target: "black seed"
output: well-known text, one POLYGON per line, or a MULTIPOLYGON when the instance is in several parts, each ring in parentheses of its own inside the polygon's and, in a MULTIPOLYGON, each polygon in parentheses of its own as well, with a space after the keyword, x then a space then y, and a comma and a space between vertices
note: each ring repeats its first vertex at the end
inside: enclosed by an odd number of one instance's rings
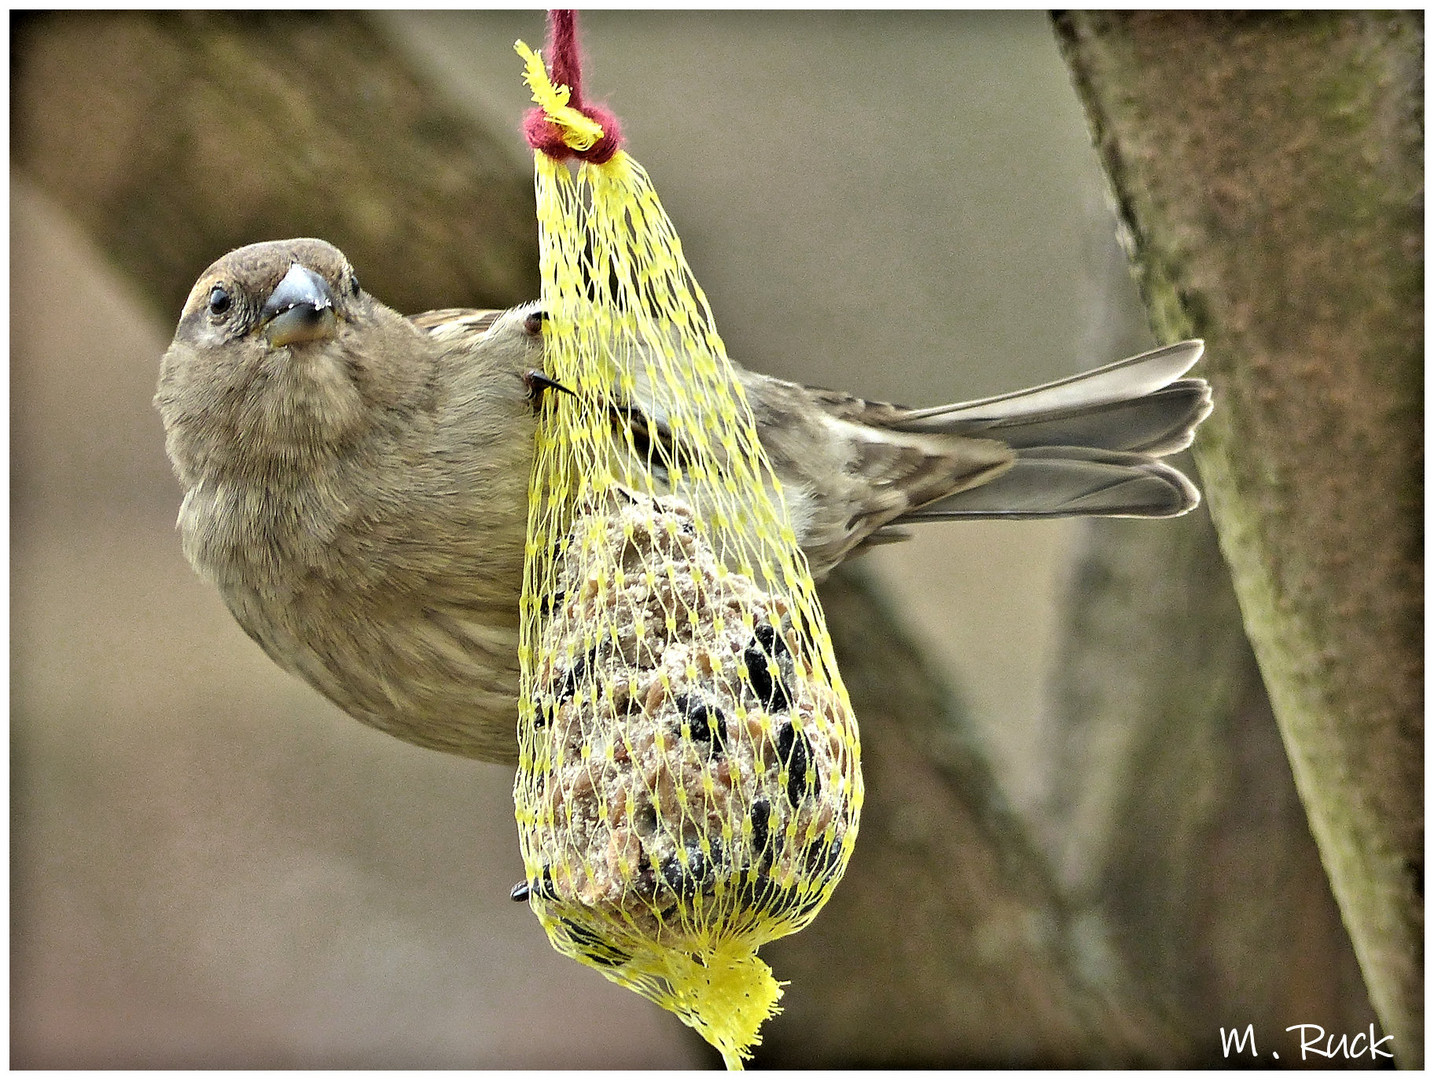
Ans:
POLYGON ((551 725, 556 716, 558 706, 552 701, 540 701, 537 706, 535 713, 535 726, 540 728, 551 725))
MULTIPOLYGON (((796 808, 806 791, 808 770, 811 759, 810 746, 805 735, 797 731, 790 721, 778 728, 777 747, 778 760, 787 768, 788 776, 786 791, 789 802, 796 808)), ((812 796, 817 797, 820 792, 820 777, 813 773, 812 796)))
POLYGON ((586 679, 591 665, 596 656, 597 646, 593 645, 584 656, 578 658, 566 674, 557 690, 557 701, 562 702, 570 699, 575 696, 578 686, 586 679))
POLYGON ((573 943, 586 958, 602 966, 618 966, 629 961, 631 956, 607 942, 596 932, 566 917, 559 919, 566 929, 568 936, 573 943))
POLYGON ((744 649, 743 660, 748 672, 747 680, 759 702, 767 709, 777 711, 789 709, 792 703, 792 696, 783 676, 791 670, 790 651, 785 641, 771 624, 764 624, 756 628, 753 640, 744 649), (778 670, 775 676, 769 668, 769 661, 773 661, 778 670))
POLYGON ((784 889, 774 880, 762 872, 752 880, 743 882, 738 892, 738 906, 747 910, 759 911, 778 916, 791 909, 798 902, 794 890, 784 889))
POLYGON ((632 958, 615 949, 604 954, 593 951, 583 950, 584 956, 590 961, 602 966, 620 966, 632 958))
POLYGON ((805 915, 813 911, 822 903, 824 896, 822 890, 817 890, 812 893, 796 907, 795 914, 799 916, 805 915))
POLYGON ((778 632, 777 628, 769 623, 764 623, 756 628, 754 635, 758 644, 772 657, 779 660, 783 657, 790 655, 790 650, 785 640, 778 632))
POLYGON ((562 917, 560 920, 568 930, 568 934, 572 940, 580 946, 606 946, 606 942, 594 931, 566 917, 562 917))
POLYGON ((636 870, 636 874, 628 884, 637 894, 649 898, 655 893, 657 886, 657 875, 645 850, 639 855, 636 870))
POLYGON ((714 870, 720 868, 726 864, 726 859, 721 838, 717 836, 712 836, 709 841, 709 847, 711 852, 711 856, 714 866, 714 870))
POLYGON ((725 718, 720 709, 705 702, 698 695, 684 695, 677 696, 674 702, 679 714, 678 734, 681 735, 681 722, 686 721, 693 742, 709 743, 712 751, 724 750, 725 738, 725 718))
POLYGON ((664 880, 670 889, 677 894, 679 898, 685 899, 695 896, 699 891, 699 876, 706 864, 700 858, 690 860, 688 868, 684 868, 678 856, 674 854, 665 859, 661 866, 661 872, 664 880))
POLYGON ((788 772, 788 780, 786 788, 786 792, 789 803, 794 807, 798 806, 803 796, 806 783, 806 774, 805 770, 800 771, 792 770, 788 772))
POLYGON ((766 850, 771 839, 769 822, 771 810, 769 801, 765 799, 758 799, 753 802, 750 812, 750 818, 752 826, 752 847, 755 852, 762 854, 766 865, 770 865, 772 854, 766 850))
POLYGON ((517 883, 512 888, 510 892, 510 898, 516 902, 525 902, 529 899, 530 893, 530 885, 526 880, 517 883))
POLYGON ((566 591, 560 590, 554 593, 545 595, 540 599, 539 609, 542 614, 549 614, 566 598, 566 591))
POLYGON ((804 859, 805 872, 809 878, 825 878, 830 876, 840 861, 844 840, 839 836, 828 843, 822 837, 818 837, 807 850, 804 859))
POLYGON ((678 855, 674 853, 662 862, 660 869, 661 875, 668 886, 681 899, 689 899, 700 893, 710 893, 716 885, 716 865, 722 861, 721 839, 713 838, 709 841, 711 852, 710 856, 702 851, 697 841, 688 841, 685 845, 688 865, 684 868, 678 855))
MULTIPOLYGON (((762 912, 775 917, 782 917, 811 910, 814 905, 811 897, 800 889, 796 882, 791 888, 783 888, 774 880, 762 874, 752 882, 744 884, 741 900, 746 908, 762 912)), ((818 894, 815 902, 821 902, 818 894)))

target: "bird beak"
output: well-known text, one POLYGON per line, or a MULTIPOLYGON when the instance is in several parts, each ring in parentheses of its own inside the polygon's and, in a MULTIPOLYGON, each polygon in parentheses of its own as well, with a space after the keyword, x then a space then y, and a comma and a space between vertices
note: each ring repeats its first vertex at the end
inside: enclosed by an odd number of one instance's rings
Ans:
POLYGON ((324 278, 295 262, 261 308, 261 329, 272 346, 282 346, 329 339, 335 337, 337 321, 332 295, 324 278))

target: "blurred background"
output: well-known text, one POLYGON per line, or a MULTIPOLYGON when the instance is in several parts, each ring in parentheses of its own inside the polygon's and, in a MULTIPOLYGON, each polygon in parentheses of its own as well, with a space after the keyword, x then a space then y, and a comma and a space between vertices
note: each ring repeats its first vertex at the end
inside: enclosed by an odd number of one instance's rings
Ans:
MULTIPOLYGON (((173 528, 179 498, 150 396, 183 292, 163 311, 99 250, 75 205, 55 199, 33 169, 17 169, 11 181, 12 673, 12 1064, 43 1067, 683 1067, 712 1061, 676 1019, 552 951, 530 911, 507 898, 521 874, 508 770, 422 751, 360 726, 270 663, 183 560, 173 528)), ((586 91, 621 116, 630 152, 649 169, 734 358, 777 375, 914 405, 982 396, 1069 374, 1150 347, 1081 113, 1043 13, 593 12, 583 17, 586 91)), ((970 735, 1008 805, 1058 862, 1060 815, 1051 809, 1057 742, 1046 703, 1079 523, 939 525, 862 560, 970 718, 970 735)), ((451 108, 496 133, 513 171, 529 168, 518 124, 528 103, 512 41, 542 42, 540 12, 383 14, 379 34, 451 108)), ((17 102, 36 132, 69 78, 99 66, 121 83, 147 80, 121 34, 75 35, 74 53, 16 35, 17 102)), ((247 100, 216 85, 210 117, 217 140, 240 125, 247 100)), ((205 193, 218 212, 246 183, 243 157, 205 193)), ((63 149, 103 167, 113 147, 81 141, 63 149)), ((151 197, 179 167, 159 160, 146 180, 151 197)), ((379 270, 349 250, 366 285, 378 292, 379 270)), ((470 296, 433 296, 428 307, 474 301, 470 296)), ((328 168, 296 150, 294 168, 328 168)))

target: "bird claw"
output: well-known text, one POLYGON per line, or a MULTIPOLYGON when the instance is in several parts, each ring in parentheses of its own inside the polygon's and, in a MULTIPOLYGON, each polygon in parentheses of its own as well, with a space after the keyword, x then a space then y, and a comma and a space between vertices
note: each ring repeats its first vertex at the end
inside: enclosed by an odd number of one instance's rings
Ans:
POLYGON ((535 406, 540 404, 544 393, 550 390, 558 390, 576 397, 576 393, 572 390, 538 370, 529 370, 523 374, 522 379, 527 390, 529 399, 535 406))

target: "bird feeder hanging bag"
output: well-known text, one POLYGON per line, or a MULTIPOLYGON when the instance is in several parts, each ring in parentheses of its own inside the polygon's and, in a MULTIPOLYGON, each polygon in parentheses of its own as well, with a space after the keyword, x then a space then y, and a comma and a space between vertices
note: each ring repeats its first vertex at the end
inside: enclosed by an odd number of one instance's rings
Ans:
POLYGON ((535 155, 547 377, 559 385, 543 395, 530 501, 521 644, 520 764, 514 797, 529 901, 556 948, 676 1013, 739 1068, 782 992, 756 948, 805 926, 825 903, 846 867, 856 836, 862 793, 857 729, 807 567, 743 391, 674 231, 642 167, 618 147, 615 119, 578 101, 576 46, 570 17, 553 19, 552 79, 539 56, 518 43, 538 105, 527 124, 535 155))

